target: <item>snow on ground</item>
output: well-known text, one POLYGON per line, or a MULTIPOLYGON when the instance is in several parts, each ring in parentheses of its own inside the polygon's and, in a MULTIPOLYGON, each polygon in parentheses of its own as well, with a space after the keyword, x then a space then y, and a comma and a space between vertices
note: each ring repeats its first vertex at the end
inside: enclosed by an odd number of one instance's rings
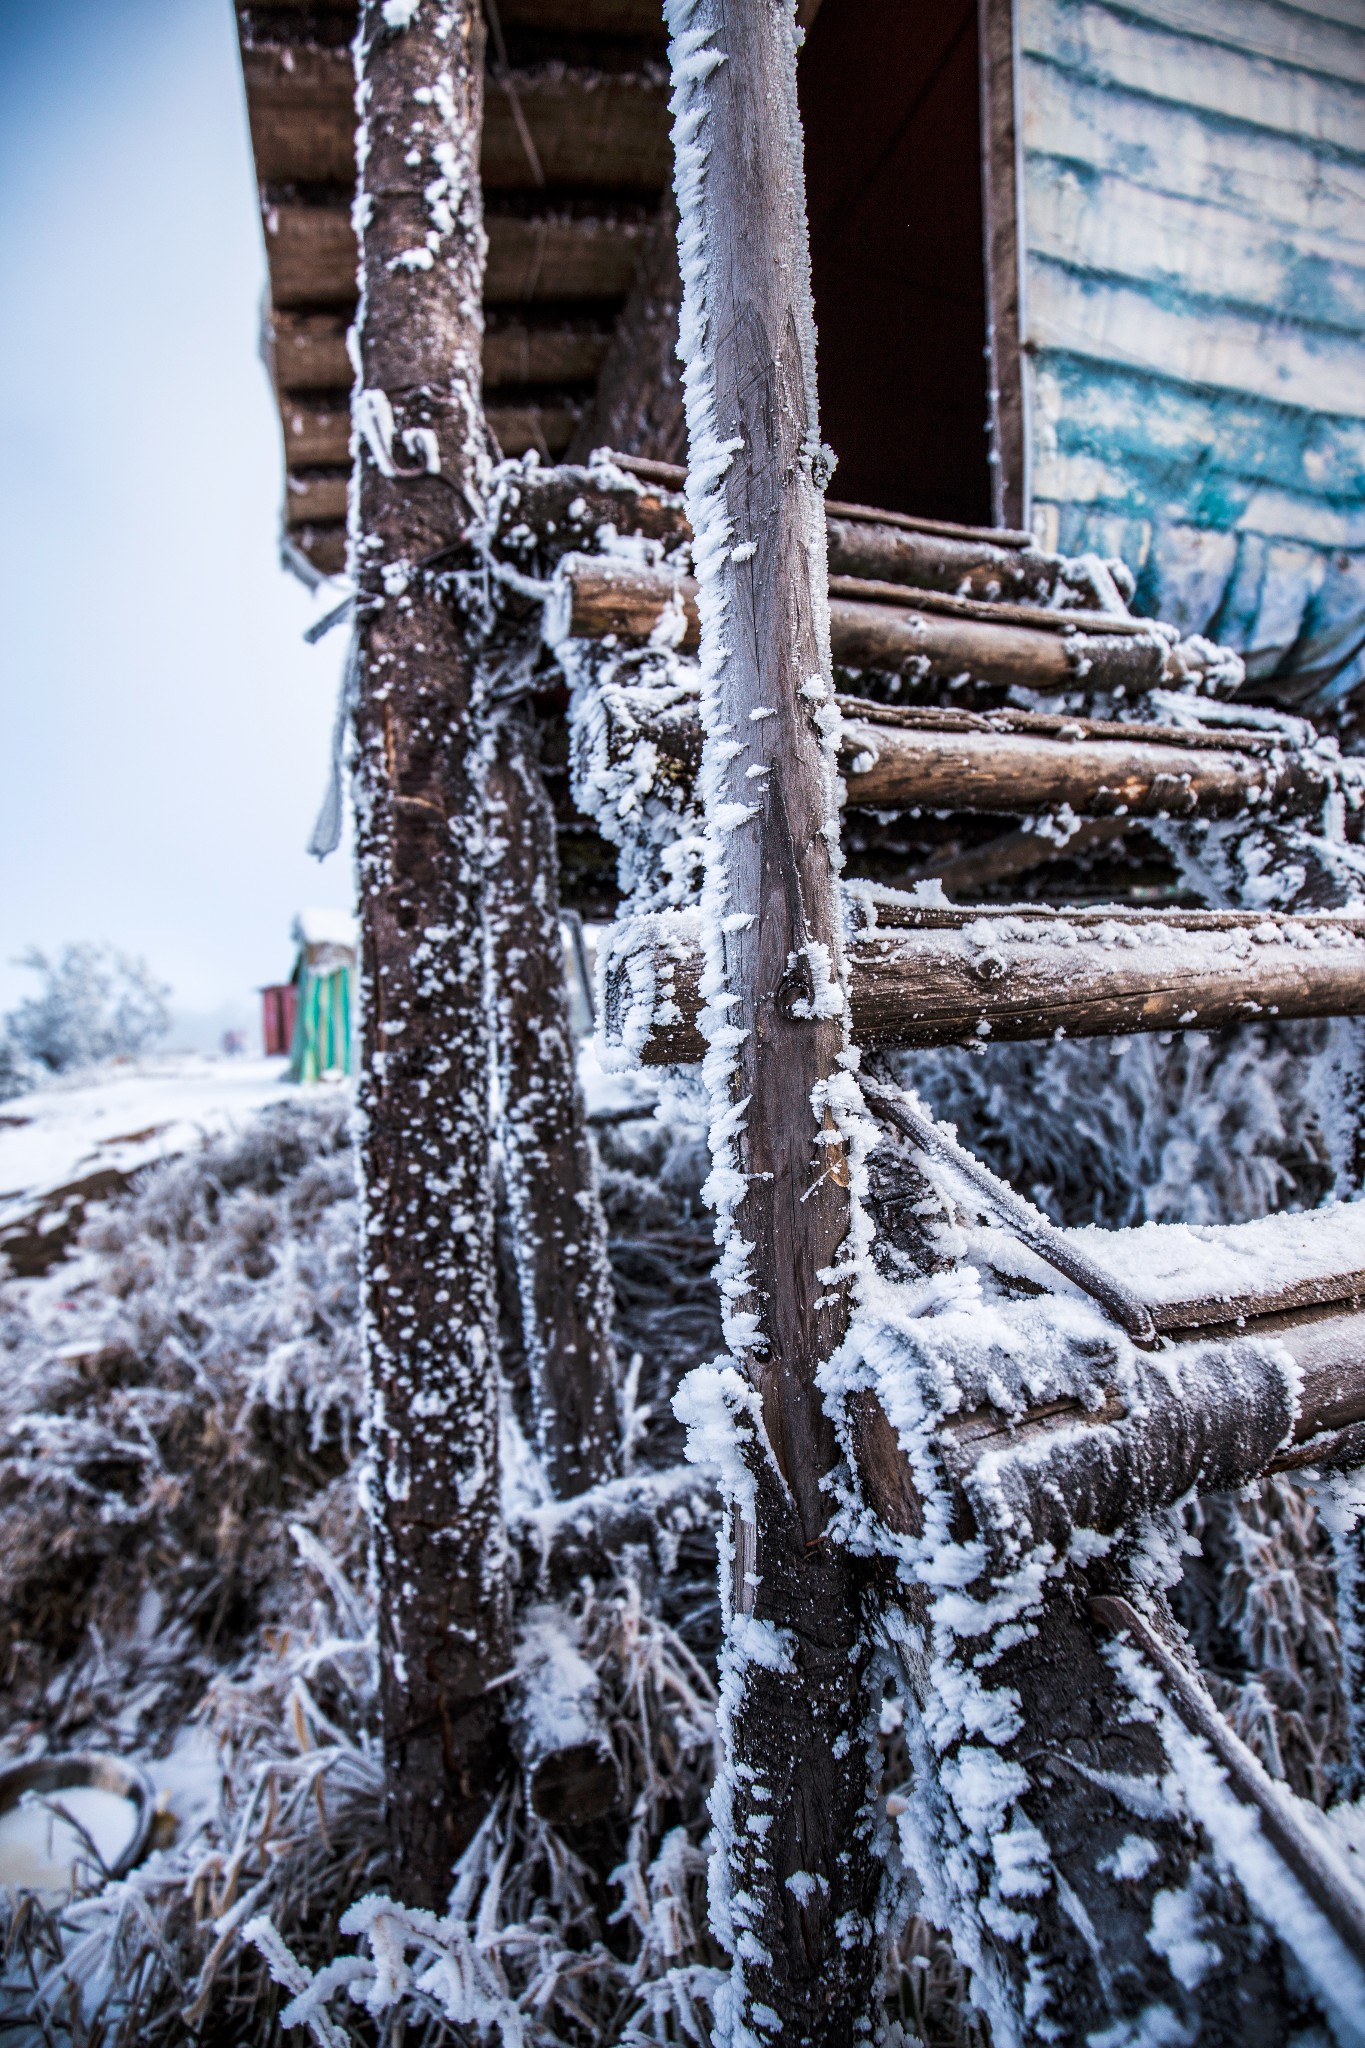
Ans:
POLYGON ((301 1091, 287 1080, 288 1060, 232 1058, 182 1052, 118 1062, 55 1079, 37 1091, 6 1100, 0 1108, 0 1230, 30 1209, 44 1196, 107 1167, 126 1174, 240 1126, 267 1104, 299 1096, 301 1091))

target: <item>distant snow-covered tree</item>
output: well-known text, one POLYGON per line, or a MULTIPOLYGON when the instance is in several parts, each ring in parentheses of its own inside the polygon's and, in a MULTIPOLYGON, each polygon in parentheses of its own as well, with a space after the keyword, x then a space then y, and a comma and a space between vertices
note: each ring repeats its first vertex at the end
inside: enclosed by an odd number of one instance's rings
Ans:
POLYGON ((129 956, 108 945, 87 942, 68 945, 52 958, 37 948, 30 949, 18 963, 40 977, 38 992, 21 1000, 4 1021, 0 1052, 0 1093, 17 1093, 26 1079, 85 1067, 115 1056, 141 1054, 169 1030, 168 987, 156 980, 145 960, 129 956))

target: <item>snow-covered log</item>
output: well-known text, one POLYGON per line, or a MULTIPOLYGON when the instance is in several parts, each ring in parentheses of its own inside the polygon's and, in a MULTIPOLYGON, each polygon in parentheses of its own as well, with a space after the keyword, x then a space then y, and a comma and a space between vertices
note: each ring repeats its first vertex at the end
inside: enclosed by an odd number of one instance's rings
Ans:
MULTIPOLYGON (((1079 689, 1145 691, 1163 683, 1173 658, 1170 641, 1149 622, 1091 612, 1026 611, 1023 607, 983 603, 867 579, 844 577, 830 581, 829 623, 833 660, 846 668, 913 671, 918 678, 946 683, 967 675, 977 682, 1047 692, 1079 689)), ((571 637, 645 639, 680 600, 687 624, 682 646, 696 647, 699 633, 697 585, 682 573, 623 564, 593 556, 569 556, 562 566, 556 616, 571 637)))
MULTIPOLYGON (((1337 786, 1333 748, 1295 748, 1273 732, 1191 730, 1014 712, 971 713, 881 705, 841 694, 840 762, 850 803, 884 809, 919 806, 1019 816, 1069 807, 1078 817, 1235 817, 1254 804, 1260 816, 1319 814, 1337 786)), ((701 730, 686 705, 668 717, 635 710, 626 717, 618 691, 603 705, 607 765, 623 764, 643 742, 656 748, 671 771, 690 783, 700 759, 701 730)), ((1062 834, 1057 844, 1038 833, 1045 851, 1060 851, 1073 842, 1062 834)))
MULTIPOLYGON (((841 1387, 872 1522, 855 1520, 873 1550, 896 1561, 896 1596, 882 1622, 899 1669, 882 1720, 905 1728, 909 1777, 886 1807, 924 1911, 949 1930, 997 2042, 1075 2048, 1096 2042, 1237 2041, 1282 2048, 1308 2023, 1317 1999, 1339 2014, 1355 1994, 1356 1965, 1325 1917, 1189 1737, 1158 1677, 1131 1650, 1104 1643, 1091 1605, 1094 1594, 1123 1595, 1174 1639, 1161 1588, 1180 1570, 1175 1525, 1131 1500, 1119 1532, 1105 1537, 1083 1513, 1065 1533, 1057 1522, 1011 1549, 1004 1499, 987 1543, 941 1448, 959 1417, 969 1424, 991 1405, 1041 1408, 1049 1391, 1076 1413, 1103 1407, 1110 1378, 1135 1388, 1153 1363, 1088 1304, 1032 1292, 1046 1269, 1005 1257, 1031 1290, 987 1302, 935 1249, 934 1218, 963 1231, 921 1149, 890 1145, 872 1155, 871 1201, 900 1275, 917 1266, 924 1280, 868 1297, 826 1384, 841 1387), (870 1394, 880 1406, 877 1428, 865 1433, 870 1394)), ((1263 1416, 1251 1418, 1268 1443, 1293 1417, 1287 1360, 1263 1416)))
POLYGON ((574 1825, 598 1818, 615 1806, 621 1791, 620 1775, 603 1716, 599 1675, 584 1657, 563 1608, 545 1602, 526 1609, 519 1617, 509 1727, 513 1747, 522 1766, 528 1802, 536 1816, 559 1825, 574 1825))
POLYGON ((412 1904, 443 1906, 453 1863, 487 1808, 503 1715, 488 1682, 506 1670, 510 1649, 505 1543, 499 1498, 489 1119, 490 1035, 484 987, 478 669, 466 632, 433 578, 419 565, 459 535, 486 454, 480 406, 480 292, 484 247, 478 180, 482 77, 481 17, 468 0, 422 0, 402 7, 365 0, 358 39, 360 302, 351 539, 360 638, 355 777, 362 940, 361 1158, 366 1342, 372 1397, 372 1490, 388 1807, 397 1881, 412 1904))
POLYGON ((722 2034, 729 2042, 850 2043, 865 2031, 877 1962, 872 1920, 878 1882, 868 1826, 861 1570, 827 1539, 838 1446, 814 1378, 847 1327, 848 1295, 836 1267, 852 1221, 847 1134, 859 1100, 850 1074, 836 867, 837 829, 822 489, 829 461, 819 442, 793 11, 783 0, 667 0, 683 299, 681 339, 689 444, 688 499, 700 623, 705 868, 701 909, 713 1176, 725 1333, 734 1363, 694 1373, 677 1397, 696 1452, 719 1459, 726 1502, 721 1721, 726 1758, 714 1797, 713 1921, 734 1962, 722 2034))
POLYGON ((518 713, 508 710, 490 730, 486 779, 488 818, 487 912, 500 1084, 504 1172, 512 1224, 525 1349, 533 1386, 539 1443, 552 1485, 560 1496, 576 1494, 611 1475, 618 1445, 611 1284, 604 1225, 579 1086, 565 987, 553 813, 541 779, 530 726, 518 713))
MULTIPOLYGON (((1092 1406, 1066 1396, 1014 1415, 986 1407, 946 1419, 936 1438, 936 1452, 996 1576, 1006 1576, 1027 1552, 1046 1546, 1063 1556, 1078 1529, 1113 1537, 1142 1515, 1174 1504, 1191 1491, 1229 1492, 1288 1462, 1331 1468, 1365 1461, 1365 1316, 1351 1314, 1280 1323, 1261 1333, 1254 1321, 1237 1337, 1172 1345, 1149 1356, 1115 1357, 1111 1388, 1092 1406)), ((889 1526, 918 1534, 924 1520, 911 1478, 896 1457, 888 1423, 870 1395, 851 1397, 864 1488, 889 1526)))
POLYGON ((720 1515, 715 1473, 692 1465, 612 1480, 570 1499, 526 1512, 509 1527, 520 1585, 559 1596, 574 1589, 584 1578, 612 1579, 627 1565, 638 1573, 643 1564, 655 1575, 673 1570, 680 1546, 687 1537, 714 1536, 720 1515))
MULTIPOLYGON (((910 1047, 1211 1028, 1257 1018, 1365 1015, 1365 918, 1330 912, 1293 917, 1257 912, 951 908, 867 888, 850 894, 852 912, 864 918, 847 951, 853 1030, 867 1044, 910 1047)), ((650 1066, 696 1062, 706 1049, 701 1027, 703 959, 699 928, 684 915, 637 921, 604 959, 604 1028, 608 1042, 650 1066)))

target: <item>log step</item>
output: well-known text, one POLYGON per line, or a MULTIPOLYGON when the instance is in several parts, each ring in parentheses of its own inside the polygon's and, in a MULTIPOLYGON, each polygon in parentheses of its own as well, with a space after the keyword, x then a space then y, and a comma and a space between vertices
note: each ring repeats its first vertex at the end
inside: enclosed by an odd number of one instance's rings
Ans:
MULTIPOLYGON (((1280 733, 1240 729, 1196 730, 1005 711, 984 713, 903 709, 843 695, 837 700, 845 721, 840 755, 849 803, 881 809, 920 808, 1030 816, 1066 805, 1080 817, 1233 817, 1252 807, 1277 816, 1319 813, 1340 779, 1333 753, 1293 748, 1280 733)), ((701 732, 695 713, 687 707, 657 714, 628 690, 604 690, 591 770, 598 779, 630 768, 642 740, 654 749, 664 780, 690 787, 700 762, 701 732)))
POLYGON ((1240 1225, 1200 1226, 1152 1223, 1115 1232, 1090 1225, 1061 1234, 1147 1306, 1158 1331, 1219 1325, 1333 1304, 1365 1302, 1365 1202, 1336 1204, 1299 1214, 1278 1214, 1240 1225))
MULTIPOLYGON (((847 957, 853 1033, 863 1046, 928 1047, 959 1043, 1215 1028, 1251 1019, 1365 1015, 1365 917, 1328 912, 1294 916, 1225 911, 959 909, 926 905, 893 891, 852 884, 846 892, 851 926, 847 957)), ((707 1045, 699 1026, 701 953, 695 914, 683 912, 638 919, 617 929, 604 954, 603 1034, 606 1048, 620 1062, 661 1065, 699 1062, 707 1045)), ((799 1029, 799 986, 773 992, 766 1026, 799 1029)))
MULTIPOLYGON (((998 687, 1018 686, 1049 693, 1078 689, 1117 689, 1138 693, 1184 677, 1168 631, 1153 622, 1095 611, 1059 611, 959 598, 943 591, 915 590, 875 578, 830 577, 830 629, 834 662, 846 668, 912 673, 918 681, 949 683, 963 677, 998 687)), ((558 589, 547 618, 547 637, 647 641, 670 613, 681 613, 678 644, 685 652, 698 646, 699 626, 694 579, 666 569, 641 568, 600 556, 568 556, 560 565, 558 589)))

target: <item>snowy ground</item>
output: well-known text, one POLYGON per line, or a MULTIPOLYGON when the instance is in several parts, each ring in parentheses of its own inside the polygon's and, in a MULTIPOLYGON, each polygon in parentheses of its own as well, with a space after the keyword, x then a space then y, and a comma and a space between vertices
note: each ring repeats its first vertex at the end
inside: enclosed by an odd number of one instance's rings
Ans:
POLYGON ((299 1094, 287 1080, 287 1060, 232 1058, 186 1053, 124 1061, 55 1080, 39 1090, 7 1100, 0 1108, 0 1230, 47 1195, 104 1167, 128 1173, 240 1125, 267 1104, 299 1094))

